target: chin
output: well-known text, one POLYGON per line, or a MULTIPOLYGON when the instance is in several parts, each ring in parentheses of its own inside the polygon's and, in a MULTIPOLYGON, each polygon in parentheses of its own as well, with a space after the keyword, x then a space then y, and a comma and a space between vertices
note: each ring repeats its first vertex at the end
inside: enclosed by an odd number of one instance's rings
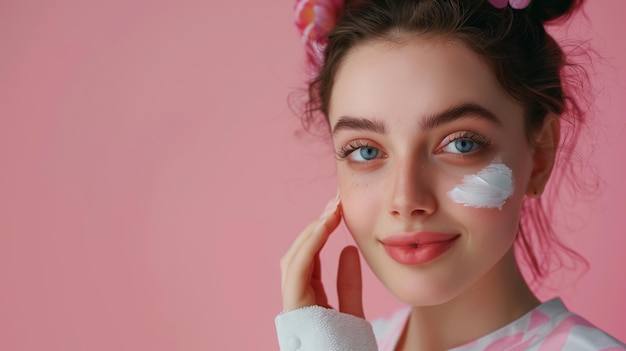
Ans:
POLYGON ((418 266, 404 266, 399 264, 387 256, 376 255, 376 252, 369 252, 372 256, 368 258, 369 254, 363 253, 366 261, 373 272, 385 287, 400 301, 411 306, 432 306, 444 304, 452 300, 462 292, 466 282, 463 278, 453 274, 450 266, 453 262, 439 262, 434 265, 418 266))
POLYGON ((397 299, 405 304, 416 307, 421 306, 434 306, 444 304, 454 299, 458 294, 458 290, 452 288, 448 286, 443 286, 435 284, 429 284, 425 285, 417 282, 391 282, 385 285, 387 288, 397 299))

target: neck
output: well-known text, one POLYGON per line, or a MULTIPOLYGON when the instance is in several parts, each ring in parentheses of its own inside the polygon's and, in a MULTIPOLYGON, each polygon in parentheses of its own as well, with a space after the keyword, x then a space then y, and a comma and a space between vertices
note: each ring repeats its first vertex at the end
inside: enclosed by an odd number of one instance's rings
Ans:
POLYGON ((461 295, 441 305, 420 307, 413 307, 407 325, 396 350, 445 350, 463 345, 490 333, 516 320, 540 304, 524 280, 515 260, 512 248, 493 269, 461 295))

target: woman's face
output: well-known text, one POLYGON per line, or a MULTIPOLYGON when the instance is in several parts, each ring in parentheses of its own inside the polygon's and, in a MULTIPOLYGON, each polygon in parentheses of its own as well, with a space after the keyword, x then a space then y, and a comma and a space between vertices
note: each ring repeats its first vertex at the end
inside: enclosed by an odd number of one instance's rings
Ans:
POLYGON ((366 260, 376 275, 399 299, 414 306, 439 304, 449 301, 479 281, 502 262, 502 258, 512 247, 518 226, 521 205, 533 173, 533 155, 524 132, 522 107, 510 98, 500 86, 490 69, 472 52, 458 42, 416 40, 403 44, 375 41, 352 49, 336 76, 330 103, 329 117, 337 159, 338 179, 344 220, 366 260), (471 200, 456 197, 450 192, 468 182, 487 181, 486 188, 475 184, 469 188, 471 200), (493 200, 493 189, 508 188, 505 201, 493 200), (493 168, 510 171, 510 175, 483 175, 493 168))

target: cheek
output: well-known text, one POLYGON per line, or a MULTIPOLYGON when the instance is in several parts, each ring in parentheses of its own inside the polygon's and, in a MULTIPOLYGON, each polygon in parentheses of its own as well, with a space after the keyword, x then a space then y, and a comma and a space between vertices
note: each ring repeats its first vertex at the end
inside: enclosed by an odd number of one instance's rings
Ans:
POLYGON ((349 172, 343 173, 339 171, 338 178, 342 212, 346 226, 358 243, 358 238, 367 235, 368 229, 373 227, 375 219, 379 216, 382 206, 384 193, 383 192, 383 186, 378 182, 369 181, 367 182, 359 182, 357 177, 351 176, 349 172))
POLYGON ((513 242, 518 230, 521 209, 525 194, 525 190, 528 179, 528 169, 520 166, 519 162, 509 163, 505 165, 510 166, 512 179, 512 187, 509 194, 503 202, 501 206, 488 206, 480 208, 479 207, 456 202, 448 195, 445 201, 448 213, 464 227, 470 234, 469 239, 473 241, 487 241, 491 243, 486 245, 496 246, 503 245, 508 246, 513 242))
POLYGON ((512 170, 504 164, 500 163, 492 163, 476 174, 472 175, 466 175, 463 179, 462 183, 457 185, 448 193, 448 197, 455 202, 466 206, 478 208, 496 208, 501 209, 507 200, 513 195, 515 183, 513 177, 512 170))
POLYGON ((451 212, 456 221, 463 224, 462 225, 469 234, 470 240, 488 240, 494 244, 501 243, 511 243, 516 235, 519 221, 519 207, 521 203, 517 198, 517 194, 510 198, 512 201, 501 209, 480 209, 465 207, 459 204, 451 205, 457 207, 456 211, 451 212))

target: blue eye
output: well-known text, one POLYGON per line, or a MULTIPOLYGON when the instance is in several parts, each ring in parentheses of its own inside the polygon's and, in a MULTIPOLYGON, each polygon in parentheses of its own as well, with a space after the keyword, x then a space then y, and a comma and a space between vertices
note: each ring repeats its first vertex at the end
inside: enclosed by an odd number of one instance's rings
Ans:
POLYGON ((366 163, 375 159, 383 157, 383 152, 379 148, 371 146, 366 142, 358 140, 340 148, 337 152, 337 157, 340 159, 345 159, 349 158, 352 162, 353 161, 361 163, 366 163))
POLYGON ((458 139, 450 141, 443 149, 445 152, 461 154, 468 153, 474 151, 478 148, 483 146, 473 140, 465 138, 458 138, 458 139))
POLYGON ((376 148, 368 146, 364 146, 364 147, 359 148, 359 154, 363 159, 368 161, 374 159, 378 156, 379 152, 380 151, 376 148))
POLYGON ((465 139, 459 139, 454 142, 454 145, 458 151, 462 153, 466 153, 472 151, 475 145, 473 141, 465 139))

